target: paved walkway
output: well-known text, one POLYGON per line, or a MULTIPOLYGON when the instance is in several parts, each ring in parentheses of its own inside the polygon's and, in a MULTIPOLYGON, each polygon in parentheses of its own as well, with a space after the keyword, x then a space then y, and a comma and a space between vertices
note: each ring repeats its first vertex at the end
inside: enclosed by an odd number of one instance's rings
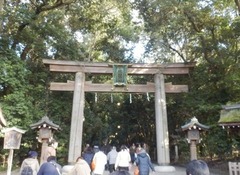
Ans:
POLYGON ((155 174, 160 175, 186 175, 186 171, 185 168, 181 167, 175 167, 175 171, 171 172, 155 172, 155 174))
MULTIPOLYGON (((168 172, 151 172, 150 175, 186 175, 186 172, 184 167, 182 167, 174 166, 175 170, 176 171, 168 172)), ((211 170, 210 168, 211 175, 224 175, 224 173, 218 172, 220 173, 213 172, 215 173, 211 172, 211 170)), ((19 175, 19 170, 15 170, 13 171, 12 171, 11 175, 19 175)), ((133 175, 134 167, 132 167, 130 171, 130 174, 133 175)), ((7 175, 7 172, 0 172, 0 175, 7 175)), ((109 173, 110 172, 106 171, 105 170, 104 175, 109 175, 109 173)))
MULTIPOLYGON (((176 171, 172 172, 151 172, 150 175, 186 175, 185 170, 184 168, 180 167, 175 167, 176 171)), ((19 170, 15 170, 13 171, 12 171, 11 175, 19 175, 19 170)), ((0 172, 0 175, 7 175, 7 172, 0 172)), ((105 175, 109 175, 109 171, 105 171, 104 174, 105 175)), ((133 168, 130 172, 131 175, 133 175, 133 168)))
MULTIPOLYGON (((155 172, 152 172, 150 169, 150 175, 186 175, 185 169, 184 167, 180 167, 168 166, 170 167, 165 166, 162 168, 159 166, 154 165, 155 169, 155 172), (166 171, 166 169, 172 169, 172 171, 166 171)), ((134 175, 134 170, 136 166, 134 164, 130 169, 130 174, 133 175, 134 175)))

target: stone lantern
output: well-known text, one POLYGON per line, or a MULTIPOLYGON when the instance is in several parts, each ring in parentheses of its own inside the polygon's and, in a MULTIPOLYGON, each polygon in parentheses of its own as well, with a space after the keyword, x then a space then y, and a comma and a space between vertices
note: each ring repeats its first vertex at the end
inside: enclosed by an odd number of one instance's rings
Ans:
POLYGON ((201 139, 200 136, 200 132, 205 131, 209 129, 209 126, 206 126, 198 122, 198 119, 195 117, 193 117, 190 122, 182 126, 181 127, 182 131, 186 132, 186 138, 188 142, 190 145, 190 150, 191 160, 197 159, 197 144, 200 143, 201 139))
POLYGON ((54 124, 47 116, 44 116, 41 120, 36 123, 30 125, 31 129, 38 129, 38 140, 41 144, 42 142, 41 156, 40 161, 41 165, 44 161, 43 157, 48 147, 48 143, 53 139, 53 131, 57 131, 60 130, 59 125, 54 124))

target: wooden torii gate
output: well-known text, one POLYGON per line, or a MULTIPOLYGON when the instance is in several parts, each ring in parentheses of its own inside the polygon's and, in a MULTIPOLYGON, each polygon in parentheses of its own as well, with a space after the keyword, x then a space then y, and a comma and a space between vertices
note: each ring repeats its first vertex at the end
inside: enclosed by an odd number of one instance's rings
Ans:
POLYGON ((82 133, 83 127, 85 92, 109 92, 111 93, 116 92, 139 93, 155 92, 155 111, 156 131, 157 153, 157 160, 160 165, 166 165, 170 163, 168 124, 167 118, 166 101, 165 93, 179 93, 188 91, 188 85, 174 85, 171 83, 164 83, 164 75, 187 74, 189 73, 189 68, 194 67, 196 63, 179 63, 157 64, 127 64, 127 75, 154 75, 154 83, 140 84, 129 84, 125 87, 113 87, 113 84, 95 84, 85 80, 85 73, 98 74, 113 74, 113 66, 118 64, 98 63, 94 63, 74 61, 55 60, 49 59, 43 59, 43 64, 49 65, 50 71, 66 73, 75 73, 75 81, 69 81, 65 83, 50 82, 50 90, 55 91, 74 91, 73 100, 70 137, 69 146, 68 163, 70 164, 74 163, 77 157, 81 155, 82 143, 82 133))

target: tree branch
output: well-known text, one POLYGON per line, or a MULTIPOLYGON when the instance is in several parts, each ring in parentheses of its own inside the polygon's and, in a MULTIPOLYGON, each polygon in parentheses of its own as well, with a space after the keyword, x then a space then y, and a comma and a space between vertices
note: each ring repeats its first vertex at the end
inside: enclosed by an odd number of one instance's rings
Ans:
POLYGON ((190 23, 191 23, 193 27, 196 32, 201 32, 201 31, 194 21, 193 17, 189 14, 187 13, 189 12, 184 11, 184 13, 188 19, 190 23))
POLYGON ((21 60, 25 60, 27 56, 27 55, 32 48, 30 45, 28 45, 24 48, 23 53, 22 51, 20 58, 21 56, 21 60))
POLYGON ((174 48, 169 44, 168 43, 168 47, 175 52, 181 57, 184 62, 187 62, 186 59, 181 52, 174 48))
MULTIPOLYGON (((36 15, 33 15, 31 19, 34 21, 35 20, 36 20, 38 15, 43 12, 48 11, 55 9, 56 9, 63 6, 68 5, 74 2, 74 0, 57 0, 55 4, 51 5, 47 4, 44 0, 43 3, 41 5, 37 6, 31 1, 34 6, 36 7, 35 14, 36 15)), ((17 44, 21 41, 18 40, 20 40, 19 37, 22 31, 30 24, 29 22, 25 22, 25 23, 20 24, 17 31, 16 36, 11 47, 13 49, 15 49, 17 44)), ((26 59, 22 57, 25 55, 26 57, 27 53, 23 53, 21 57, 21 59, 25 60, 23 59, 26 59)))
POLYGON ((240 17, 240 1, 238 0, 234 0, 236 5, 238 9, 238 14, 240 17))

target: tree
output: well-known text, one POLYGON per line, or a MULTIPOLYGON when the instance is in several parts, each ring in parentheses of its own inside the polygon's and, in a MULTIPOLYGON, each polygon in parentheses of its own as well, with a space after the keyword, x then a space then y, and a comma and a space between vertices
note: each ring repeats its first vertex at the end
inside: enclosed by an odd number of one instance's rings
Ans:
MULTIPOLYGON (((139 39, 143 38, 147 41, 145 57, 142 61, 153 60, 158 63, 171 62, 197 62, 195 69, 191 71, 189 75, 184 77, 174 76, 166 76, 165 82, 175 82, 189 85, 189 93, 183 94, 168 94, 167 99, 169 130, 170 135, 176 133, 175 129, 184 124, 189 118, 196 116, 200 122, 213 127, 213 132, 227 139, 223 131, 216 129, 221 105, 229 102, 238 103, 240 98, 239 93, 239 31, 240 26, 239 13, 239 1, 227 1, 183 0, 155 1, 145 0, 125 1, 103 0, 99 1, 71 0, 62 0, 22 1, 0 1, 0 19, 1 23, 0 34, 0 97, 4 115, 11 126, 18 125, 27 130, 30 123, 34 123, 46 114, 65 131, 69 131, 71 120, 72 92, 50 92, 49 87, 49 82, 54 81, 64 82, 68 80, 74 81, 74 74, 52 74, 42 63, 43 58, 92 62, 123 62, 128 63, 135 62, 132 53, 132 49, 139 39)), ((133 142, 142 141, 150 142, 154 148, 155 132, 154 113, 152 96, 150 93, 150 101, 146 100, 145 94, 132 94, 133 103, 129 101, 129 94, 114 94, 114 97, 120 101, 120 107, 110 101, 110 94, 101 94, 98 103, 94 99, 95 94, 87 93, 85 105, 84 142, 101 142, 107 139, 117 143, 125 142, 129 144, 133 142), (119 126, 124 129, 118 130, 119 126)), ((60 141, 60 153, 62 162, 67 152, 69 132, 65 132, 59 136, 56 132, 56 136, 60 141)), ((25 149, 32 147, 35 135, 29 132, 23 139, 23 144, 25 149)), ((129 82, 144 83, 153 81, 151 77, 130 77, 129 82)), ((101 82, 109 81, 110 77, 86 75, 86 79, 101 82)), ((204 145, 207 151, 211 151, 210 143, 220 143, 218 139, 208 136, 209 143, 204 145)), ((228 148, 223 144, 224 151, 228 148)), ((220 150, 217 154, 221 154, 220 150)))
MULTIPOLYGON (((54 1, 23 1, 7 1, 1 4, 0 18, 1 24, 0 45, 2 74, 0 75, 1 79, 1 104, 7 120, 11 120, 9 126, 19 125, 23 128, 29 129, 29 125, 41 119, 44 115, 48 115, 56 124, 63 125, 63 130, 69 130, 71 117, 71 113, 72 93, 60 93, 50 92, 48 88, 50 80, 62 81, 73 80, 74 76, 69 74, 51 75, 42 63, 42 58, 64 59, 69 60, 91 61, 128 62, 131 57, 131 52, 125 43, 134 42, 138 39, 138 27, 132 25, 130 11, 131 9, 128 1, 123 1, 119 2, 113 1, 93 1, 89 2, 81 0, 73 1, 64 1, 60 0, 54 1)), ((65 156, 67 151, 67 140, 70 134, 66 133, 56 137, 61 141, 59 154, 65 156)), ((28 131, 23 139, 24 148, 36 147, 38 149, 38 145, 33 146, 36 137, 28 131)), ((89 111, 89 117, 95 111, 89 111)))

